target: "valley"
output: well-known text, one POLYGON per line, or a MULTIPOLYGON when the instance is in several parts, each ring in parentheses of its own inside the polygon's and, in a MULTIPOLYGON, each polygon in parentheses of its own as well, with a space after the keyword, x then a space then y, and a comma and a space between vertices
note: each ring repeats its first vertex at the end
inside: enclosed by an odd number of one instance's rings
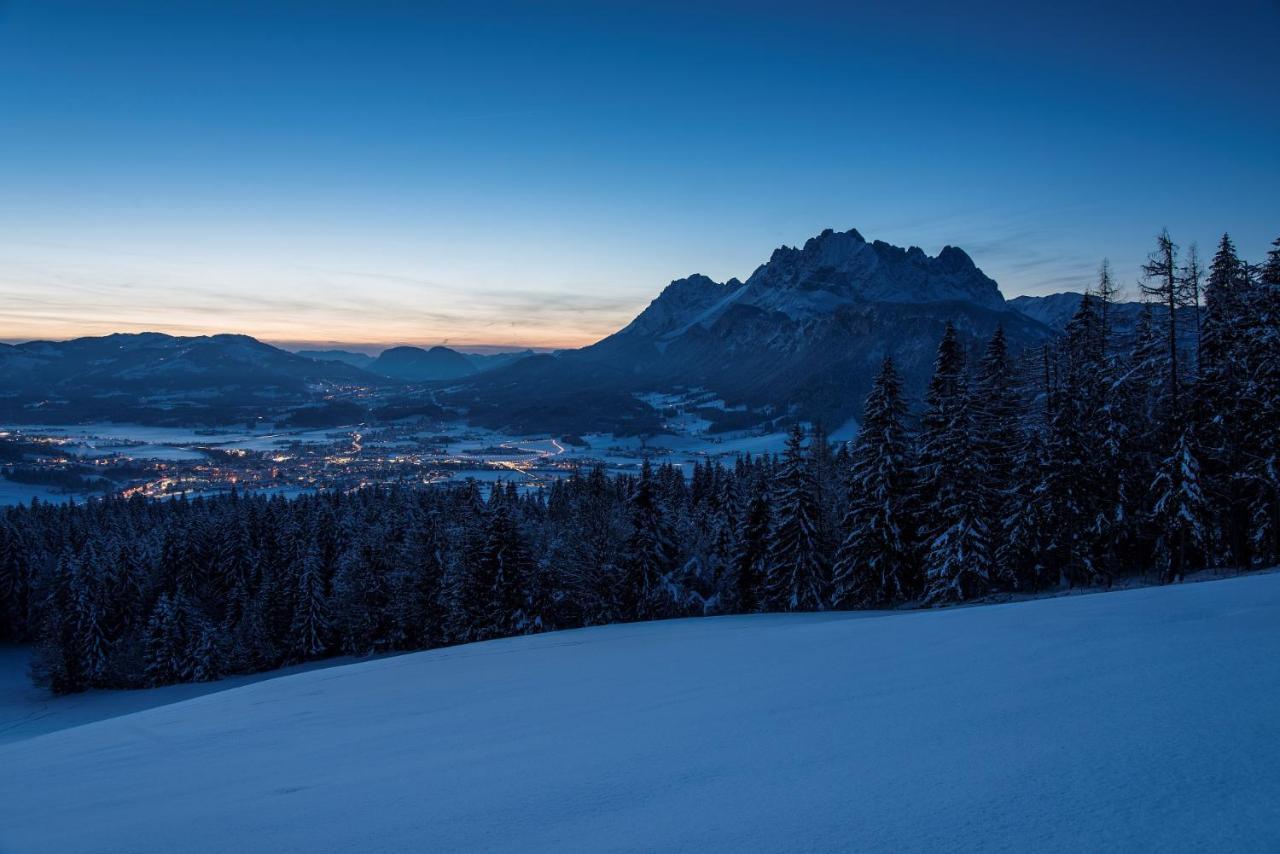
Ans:
MULTIPOLYGON (((731 464, 734 456, 781 451, 786 433, 757 429, 711 433, 711 423, 696 414, 705 395, 653 394, 641 398, 662 416, 661 433, 632 436, 590 432, 571 436, 531 433, 518 434, 479 427, 462 420, 409 418, 394 422, 309 429, 267 424, 257 429, 172 427, 109 423, 0 426, 0 504, 82 501, 109 495, 167 498, 237 492, 287 496, 326 490, 350 491, 378 486, 415 487, 461 481, 512 482, 522 491, 537 489, 579 470, 600 466, 610 475, 637 471, 643 459, 677 464, 690 471, 697 462, 718 461, 731 464)), ((852 438, 854 422, 837 431, 836 438, 852 438)))

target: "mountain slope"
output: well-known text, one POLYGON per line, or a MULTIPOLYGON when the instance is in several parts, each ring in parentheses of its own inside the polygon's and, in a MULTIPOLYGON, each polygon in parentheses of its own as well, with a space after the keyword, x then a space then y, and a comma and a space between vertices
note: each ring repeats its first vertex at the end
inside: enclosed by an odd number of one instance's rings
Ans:
POLYGON ((795 850, 922 851, 1273 850, 1280 845, 1280 765, 1274 759, 1280 697, 1280 573, 1213 582, 929 612, 754 616, 613 626, 476 644, 290 676, 0 746, 0 850, 27 854, 142 851, 408 851, 795 850))
POLYGON ((968 345, 976 350, 997 326, 1003 326, 1014 349, 1043 342, 1055 333, 1037 320, 1007 307, 995 282, 981 272, 961 249, 946 247, 934 258, 917 248, 901 249, 879 241, 867 243, 856 230, 840 233, 828 230, 797 248, 781 247, 744 282, 718 283, 701 274, 674 281, 625 328, 593 345, 543 362, 538 370, 527 362, 519 365, 521 377, 499 370, 478 378, 453 395, 452 402, 469 410, 476 421, 520 429, 617 429, 652 423, 625 402, 633 393, 696 387, 757 412, 760 420, 791 414, 836 425, 857 414, 883 357, 892 356, 899 364, 909 395, 922 394, 945 323, 952 320, 968 345), (558 413, 570 409, 572 391, 585 388, 610 404, 580 413, 577 426, 558 422, 558 413))

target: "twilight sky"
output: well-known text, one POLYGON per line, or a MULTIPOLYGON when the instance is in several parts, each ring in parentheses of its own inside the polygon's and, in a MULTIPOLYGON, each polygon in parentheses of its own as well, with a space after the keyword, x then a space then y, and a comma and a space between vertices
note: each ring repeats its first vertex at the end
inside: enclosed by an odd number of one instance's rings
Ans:
POLYGON ((778 244, 797 244, 828 226, 935 252, 948 243, 964 247, 1009 296, 1083 288, 1106 255, 1129 289, 1159 228, 1209 254, 1223 229, 1231 232, 1244 256, 1259 261, 1280 225, 1280 1, 1185 2, 962 3, 548 2, 83 2, 0 0, 0 339, 21 340, 149 329, 184 334, 237 330, 276 342, 580 345, 621 327, 672 279, 698 271, 719 279, 748 275, 778 244))

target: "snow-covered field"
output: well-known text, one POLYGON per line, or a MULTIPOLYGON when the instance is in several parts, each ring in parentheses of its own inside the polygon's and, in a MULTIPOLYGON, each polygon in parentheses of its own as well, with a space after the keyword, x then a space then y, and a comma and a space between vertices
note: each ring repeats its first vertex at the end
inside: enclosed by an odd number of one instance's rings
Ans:
MULTIPOLYGON (((182 684, 147 690, 95 691, 61 697, 52 696, 48 691, 34 686, 29 677, 31 650, 25 647, 0 646, 0 745, 101 720, 178 702, 207 694, 282 676, 287 674, 346 664, 357 659, 338 658, 304 664, 266 673, 233 676, 217 682, 182 684)), ((0 846, 0 853, 8 850, 0 846)))
POLYGON ((637 851, 1272 851, 1280 849, 1280 573, 1202 583, 929 612, 738 617, 616 626, 491 642, 295 674, 0 746, 0 850, 7 852, 182 852, 637 851))

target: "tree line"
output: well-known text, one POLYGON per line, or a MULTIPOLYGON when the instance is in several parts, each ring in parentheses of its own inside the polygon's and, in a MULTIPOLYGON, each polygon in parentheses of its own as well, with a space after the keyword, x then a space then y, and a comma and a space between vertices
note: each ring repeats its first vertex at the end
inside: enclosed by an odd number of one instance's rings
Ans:
POLYGON ((424 489, 377 489, 285 499, 235 494, 189 500, 108 499, 70 507, 37 502, 0 513, 0 640, 38 643, 33 676, 56 692, 205 680, 333 656, 420 649, 556 629, 676 616, 944 604, 1001 592, 1113 583, 1118 576, 1152 574, 1171 582, 1202 566, 1271 566, 1280 556, 1280 242, 1259 267, 1244 263, 1225 235, 1207 271, 1163 234, 1143 271, 1145 302, 1135 330, 1117 335, 1115 286, 1106 264, 1060 340, 1014 355, 1000 330, 972 354, 953 326, 945 329, 921 411, 913 414, 892 360, 883 361, 854 441, 832 444, 820 427, 794 426, 783 453, 696 464, 690 477, 679 466, 643 463, 637 474, 609 477, 599 468, 582 471, 530 495, 499 483, 486 496, 476 482, 424 489))

